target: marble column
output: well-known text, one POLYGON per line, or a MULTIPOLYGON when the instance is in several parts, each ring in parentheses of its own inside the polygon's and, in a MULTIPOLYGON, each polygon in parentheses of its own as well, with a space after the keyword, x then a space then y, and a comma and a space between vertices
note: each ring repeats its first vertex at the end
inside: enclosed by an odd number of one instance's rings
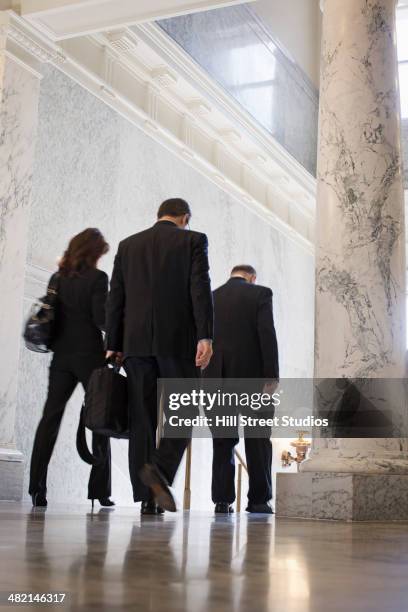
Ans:
POLYGON ((406 374, 404 200, 401 161, 400 128, 395 23, 396 0, 325 0, 323 10, 322 54, 319 129, 316 253, 315 377, 325 379, 343 378, 389 379, 387 402, 395 437, 355 439, 321 438, 314 440, 311 456, 301 467, 301 474, 279 474, 277 488, 277 511, 279 515, 351 520, 388 520, 408 519, 408 445, 405 437, 407 412, 402 393, 399 397, 397 380, 406 374))
POLYGON ((33 156, 38 112, 39 78, 35 73, 7 52, 7 41, 10 29, 8 12, 0 12, 0 218, 0 279, 1 301, 0 334, 1 343, 0 356, 0 499, 20 499, 22 494, 23 456, 16 447, 14 435, 18 385, 18 368, 23 320, 23 299, 28 225, 30 212, 33 156))

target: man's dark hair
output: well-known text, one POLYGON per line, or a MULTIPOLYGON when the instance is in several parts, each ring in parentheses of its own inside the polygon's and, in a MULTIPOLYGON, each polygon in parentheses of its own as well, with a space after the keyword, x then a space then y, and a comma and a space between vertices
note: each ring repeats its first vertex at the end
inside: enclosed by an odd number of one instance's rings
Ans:
POLYGON ((256 271, 255 268, 250 265, 248 265, 242 264, 244 265, 240 265, 234 266, 231 272, 231 275, 238 274, 236 273, 243 272, 252 275, 256 275, 256 271))
POLYGON ((178 217, 188 214, 191 217, 191 211, 188 203, 184 200, 180 198, 172 198, 164 201, 160 206, 158 211, 157 218, 160 219, 165 216, 178 217))

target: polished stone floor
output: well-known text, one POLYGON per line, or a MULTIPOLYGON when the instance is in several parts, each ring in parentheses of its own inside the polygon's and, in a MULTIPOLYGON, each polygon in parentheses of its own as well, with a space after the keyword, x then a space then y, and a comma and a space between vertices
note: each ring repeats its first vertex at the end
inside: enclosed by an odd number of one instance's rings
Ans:
POLYGON ((0 591, 3 603, 9 592, 66 593, 66 601, 62 605, 0 606, 0 610, 22 609, 111 610, 206 612, 327 612, 405 612, 408 608, 408 524, 354 524, 289 520, 243 514, 217 518, 209 514, 190 513, 141 518, 134 508, 98 510, 92 515, 87 507, 50 507, 45 511, 11 503, 0 503, 0 591))

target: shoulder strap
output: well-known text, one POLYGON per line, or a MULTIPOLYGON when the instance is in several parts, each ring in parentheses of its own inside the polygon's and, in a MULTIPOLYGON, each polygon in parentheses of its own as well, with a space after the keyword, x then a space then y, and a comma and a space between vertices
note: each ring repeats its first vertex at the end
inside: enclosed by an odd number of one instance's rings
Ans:
POLYGON ((61 273, 57 272, 52 275, 52 276, 49 282, 48 288, 47 291, 48 294, 58 295, 59 288, 60 282, 60 274, 61 273))
POLYGON ((76 445, 78 453, 81 459, 85 462, 89 464, 94 466, 102 463, 105 459, 105 457, 96 457, 92 454, 88 448, 86 437, 85 418, 85 406, 83 403, 81 410, 76 439, 76 445))

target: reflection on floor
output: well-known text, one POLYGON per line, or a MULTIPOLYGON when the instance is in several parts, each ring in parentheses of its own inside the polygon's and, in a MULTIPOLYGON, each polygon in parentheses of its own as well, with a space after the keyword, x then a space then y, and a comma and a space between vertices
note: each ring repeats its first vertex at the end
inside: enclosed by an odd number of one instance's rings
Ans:
POLYGON ((15 504, 0 503, 0 590, 3 600, 8 592, 67 593, 66 602, 46 609, 93 610, 113 610, 215 612, 222 611, 291 612, 350 611, 389 612, 406 610, 408 598, 408 524, 352 524, 287 520, 244 514, 218 518, 208 514, 191 513, 140 518, 136 509, 99 510, 93 516, 86 507, 51 507, 45 511, 15 504))

